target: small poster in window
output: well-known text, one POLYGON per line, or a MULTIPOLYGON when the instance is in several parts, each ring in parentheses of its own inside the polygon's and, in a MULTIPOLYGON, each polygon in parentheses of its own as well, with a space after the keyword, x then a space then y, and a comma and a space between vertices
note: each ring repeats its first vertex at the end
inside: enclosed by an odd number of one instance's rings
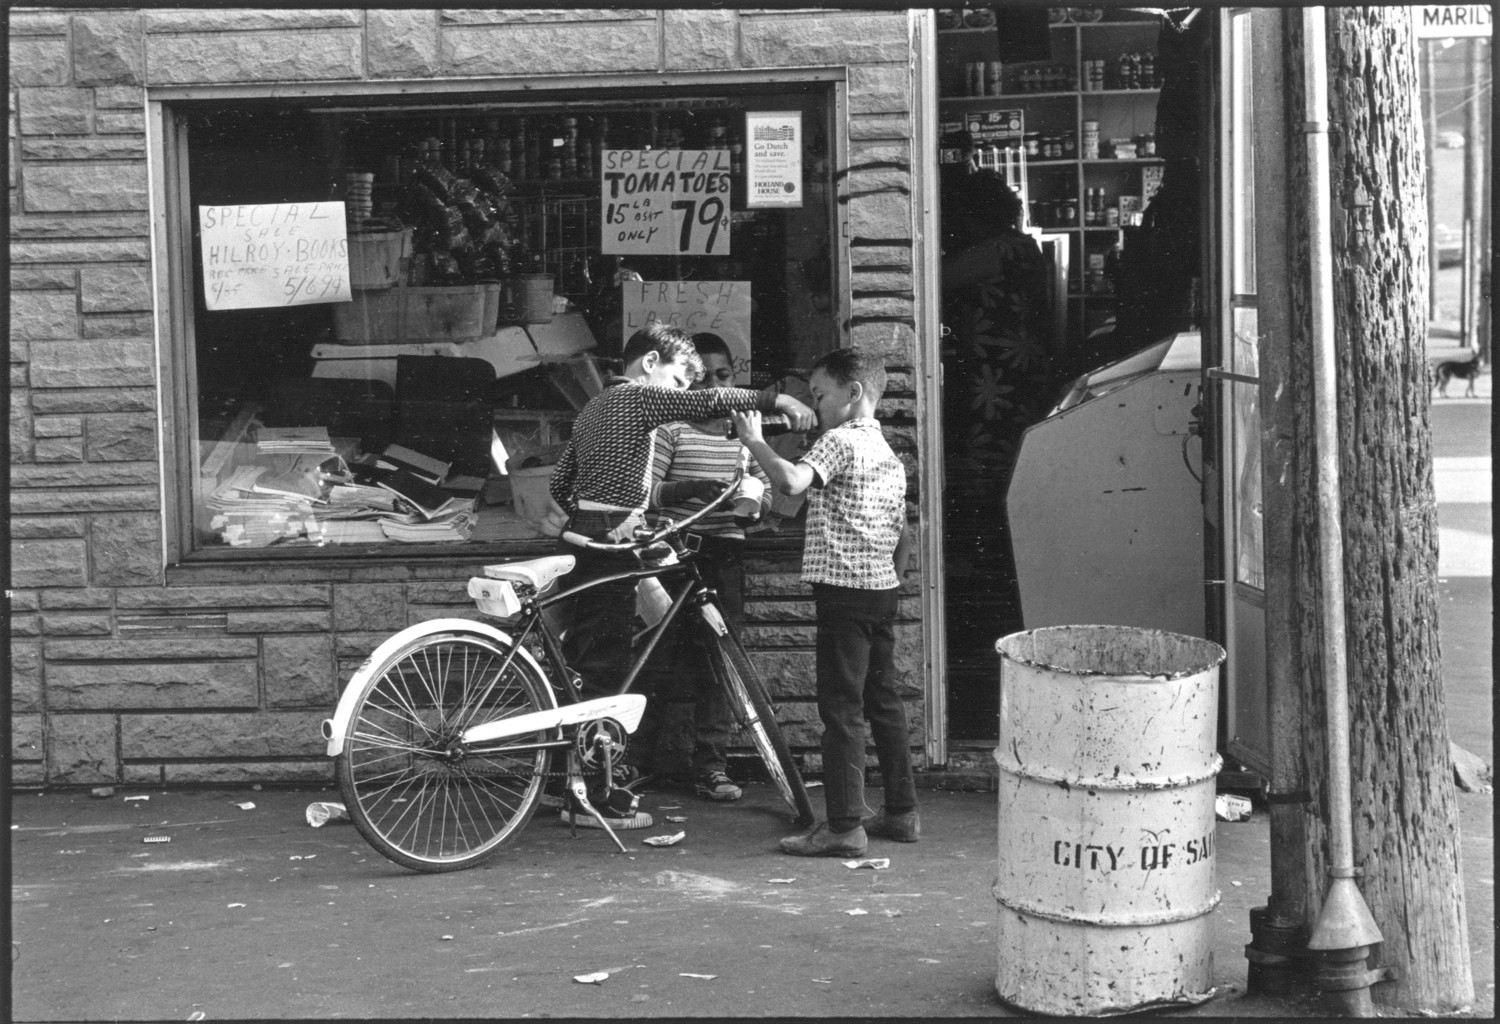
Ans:
POLYGON ((622 283, 623 303, 622 342, 639 329, 653 322, 662 322, 681 329, 690 335, 705 332, 715 334, 724 340, 733 356, 736 384, 748 387, 751 367, 751 283, 747 281, 627 281, 622 283))
POLYGON ((606 254, 704 255, 722 256, 730 254, 730 150, 723 150, 604 150, 601 161, 601 251, 606 254))
POLYGON ((800 111, 746 112, 746 136, 748 144, 746 205, 750 208, 794 208, 803 206, 802 155, 802 115, 800 111))
POLYGON ((307 203, 199 206, 199 215, 205 302, 210 311, 351 301, 347 233, 343 202, 311 202, 307 203))
POLYGON ((1142 199, 1144 204, 1149 204, 1161 186, 1164 172, 1164 167, 1160 165, 1149 165, 1142 168, 1142 199))

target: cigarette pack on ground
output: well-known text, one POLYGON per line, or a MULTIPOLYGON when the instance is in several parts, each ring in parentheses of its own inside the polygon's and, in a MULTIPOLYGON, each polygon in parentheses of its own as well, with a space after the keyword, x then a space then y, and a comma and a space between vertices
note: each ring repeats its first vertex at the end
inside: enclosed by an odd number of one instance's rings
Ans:
POLYGON ((1229 794, 1218 794, 1215 799, 1215 807, 1216 817, 1220 820, 1234 822, 1249 820, 1252 810, 1252 805, 1249 799, 1229 794))

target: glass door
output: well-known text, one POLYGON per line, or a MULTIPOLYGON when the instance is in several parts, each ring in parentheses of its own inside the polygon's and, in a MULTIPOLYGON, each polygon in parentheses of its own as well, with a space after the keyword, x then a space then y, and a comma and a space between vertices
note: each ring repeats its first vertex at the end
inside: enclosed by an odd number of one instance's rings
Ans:
POLYGON ((1254 144, 1253 130, 1254 72, 1251 63, 1251 9, 1228 10, 1221 29, 1221 95, 1224 99, 1220 129, 1219 257, 1216 350, 1208 376, 1215 393, 1216 422, 1213 435, 1218 441, 1220 542, 1219 561, 1222 571, 1220 622, 1227 651, 1225 707, 1225 751, 1258 772, 1269 775, 1269 712, 1266 683, 1265 644, 1266 617, 1259 386, 1259 336, 1256 286, 1254 144))

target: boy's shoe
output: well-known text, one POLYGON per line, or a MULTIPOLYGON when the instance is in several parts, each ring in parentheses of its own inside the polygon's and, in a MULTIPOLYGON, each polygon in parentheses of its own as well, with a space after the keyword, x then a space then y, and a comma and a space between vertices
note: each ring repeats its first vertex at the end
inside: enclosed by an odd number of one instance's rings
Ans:
MULTIPOLYGON (((636 812, 625 817, 617 817, 608 810, 600 808, 601 815, 612 830, 624 830, 650 828, 653 824, 653 819, 650 813, 642 811, 636 812)), ((582 828, 602 828, 592 814, 585 812, 576 813, 565 807, 560 812, 560 820, 565 824, 575 825, 582 828)))
MULTIPOLYGON (((649 813, 637 810, 639 799, 626 789, 614 789, 607 800, 595 800, 591 793, 590 799, 611 828, 627 829, 650 828, 654 821, 649 813)), ((598 821, 569 795, 559 814, 564 823, 585 827, 600 828, 598 821)))
POLYGON ((861 856, 867 851, 867 838, 862 826, 840 833, 831 831, 826 822, 821 822, 809 832, 779 840, 781 852, 799 856, 861 856))
POLYGON ((742 790, 731 781, 722 770, 711 770, 699 774, 695 784, 695 791, 699 795, 718 802, 732 802, 742 797, 742 790))
POLYGON ((867 835, 872 837, 907 843, 918 842, 920 834, 920 820, 917 810, 890 815, 883 807, 877 815, 863 820, 862 825, 867 835))

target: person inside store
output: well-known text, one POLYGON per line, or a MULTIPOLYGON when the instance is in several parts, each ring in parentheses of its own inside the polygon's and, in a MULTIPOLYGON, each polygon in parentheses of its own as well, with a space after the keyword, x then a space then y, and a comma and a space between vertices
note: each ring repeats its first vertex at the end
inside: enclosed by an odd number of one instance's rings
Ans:
POLYGON ((994 655, 990 645, 999 623, 1012 622, 1020 629, 1019 592, 1015 585, 1004 508, 1006 488, 1024 430, 1044 417, 1055 399, 1056 370, 1051 364, 1052 325, 1047 263, 1035 239, 1023 230, 1023 200, 999 173, 980 168, 950 180, 944 192, 943 321, 947 331, 941 348, 944 377, 943 423, 945 455, 944 523, 953 559, 950 620, 958 662, 982 671, 994 655))
MULTIPOLYGON (((687 389, 703 368, 689 335, 675 327, 655 322, 633 333, 623 349, 624 374, 614 378, 581 410, 548 485, 551 496, 568 515, 567 530, 606 544, 630 540, 648 507, 654 429, 676 421, 702 421, 755 410, 785 414, 795 430, 809 430, 816 420, 811 409, 790 395, 736 388, 687 389)), ((577 597, 565 614, 567 629, 561 646, 569 664, 581 677, 580 689, 585 700, 617 693, 629 666, 635 604, 634 583, 623 581, 593 587, 577 597)), ((573 585, 636 566, 634 555, 597 553, 559 540, 559 551, 576 556, 576 566, 567 583, 573 585)), ((594 804, 615 828, 647 828, 653 823, 650 814, 638 811, 638 798, 630 791, 628 770, 622 765, 621 787, 594 804)), ((597 823, 568 797, 561 814, 564 822, 595 828, 597 823)))
MULTIPOLYGON (((747 524, 762 517, 771 505, 770 482, 737 437, 729 435, 727 419, 667 423, 655 431, 652 467, 652 509, 679 521, 697 512, 742 470, 746 473, 734 504, 709 514, 695 525, 700 542, 697 564, 706 582, 717 592, 724 616, 738 632, 744 621, 744 553, 747 524)), ((727 775, 727 751, 732 713, 723 690, 712 675, 699 634, 674 621, 673 634, 663 638, 645 671, 647 682, 638 689, 652 698, 627 754, 641 776, 649 776, 659 759, 654 744, 665 716, 666 699, 674 689, 686 688, 694 703, 694 740, 691 758, 695 793, 719 803, 737 800, 743 792, 727 775)), ((731 350, 720 335, 702 331, 691 338, 705 370, 692 388, 732 387, 735 375, 731 350)))
POLYGON ((795 464, 782 458, 765 443, 758 412, 734 414, 739 436, 779 491, 789 494, 810 493, 804 544, 802 579, 813 587, 816 619, 816 695, 823 728, 822 749, 826 819, 807 832, 780 840, 781 851, 797 856, 861 856, 870 836, 904 842, 917 842, 920 829, 904 702, 898 692, 894 659, 894 628, 901 572, 906 566, 911 537, 906 521, 906 473, 873 415, 887 381, 882 357, 875 353, 849 347, 831 352, 815 362, 809 382, 822 434, 795 464), (884 804, 876 815, 864 817, 865 723, 875 744, 884 790, 884 804))

